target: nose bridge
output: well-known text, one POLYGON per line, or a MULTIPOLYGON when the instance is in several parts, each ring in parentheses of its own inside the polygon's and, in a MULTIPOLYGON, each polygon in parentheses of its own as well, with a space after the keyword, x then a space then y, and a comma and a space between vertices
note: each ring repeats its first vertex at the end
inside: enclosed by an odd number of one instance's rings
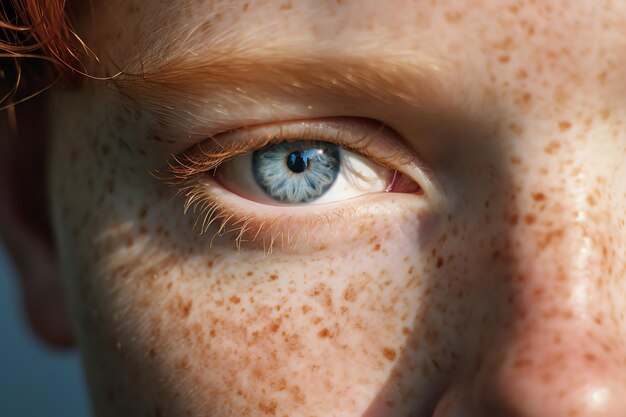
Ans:
POLYGON ((555 323, 567 321, 577 322, 580 331, 592 323, 602 321, 611 309, 617 283, 614 277, 617 271, 613 268, 616 236, 612 227, 610 215, 612 208, 600 182, 606 181, 601 173, 573 151, 556 161, 547 151, 544 164, 538 163, 538 173, 522 169, 512 174, 517 180, 517 192, 511 203, 512 220, 509 230, 513 259, 511 288, 513 292, 518 316, 516 322, 532 327, 549 327, 555 323), (547 165, 553 167, 551 172, 546 169, 547 165), (571 161, 563 165, 562 160, 571 161))

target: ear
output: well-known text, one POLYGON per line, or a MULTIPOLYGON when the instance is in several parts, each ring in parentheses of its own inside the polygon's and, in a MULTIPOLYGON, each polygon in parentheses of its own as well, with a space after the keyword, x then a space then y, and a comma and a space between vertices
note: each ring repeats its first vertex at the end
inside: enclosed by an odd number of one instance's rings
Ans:
POLYGON ((73 345, 74 339, 64 297, 57 256, 50 224, 45 179, 46 142, 45 114, 40 110, 44 108, 41 97, 19 105, 17 109, 11 109, 0 112, 0 234, 10 255, 14 261, 21 284, 23 304, 32 328, 41 339, 53 347, 68 347, 73 345))

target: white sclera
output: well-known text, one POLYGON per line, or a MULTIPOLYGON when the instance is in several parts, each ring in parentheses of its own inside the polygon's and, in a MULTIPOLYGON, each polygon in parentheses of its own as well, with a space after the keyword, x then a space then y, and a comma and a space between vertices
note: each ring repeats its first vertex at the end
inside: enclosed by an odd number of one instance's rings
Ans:
POLYGON ((257 184, 252 171, 252 151, 221 164, 216 171, 216 177, 222 186, 232 192, 244 198, 268 205, 286 205, 290 206, 332 203, 346 200, 366 194, 386 191, 393 177, 394 171, 376 164, 367 158, 344 149, 340 149, 341 167, 336 179, 332 186, 319 198, 307 203, 294 204, 282 203, 272 198, 257 184))

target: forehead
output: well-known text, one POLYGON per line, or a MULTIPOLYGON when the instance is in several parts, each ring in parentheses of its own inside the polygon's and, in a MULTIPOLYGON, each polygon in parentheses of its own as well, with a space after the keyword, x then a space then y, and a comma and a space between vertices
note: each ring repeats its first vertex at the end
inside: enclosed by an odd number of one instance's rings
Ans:
POLYGON ((392 0, 384 2, 373 0, 176 0, 169 2, 154 0, 114 0, 95 6, 98 17, 110 18, 113 25, 97 25, 97 31, 109 33, 120 30, 142 39, 169 38, 182 40, 194 35, 223 34, 235 31, 242 36, 254 35, 259 42, 275 42, 279 44, 298 41, 336 42, 353 41, 378 37, 380 44, 392 40, 403 45, 435 46, 443 41, 444 46, 451 37, 456 41, 463 40, 463 47, 471 49, 474 41, 505 37, 512 38, 506 46, 514 46, 510 41, 523 39, 527 45, 550 40, 554 44, 573 44, 571 35, 576 35, 576 44, 593 44, 598 42, 594 35, 600 35, 607 40, 607 30, 619 28, 623 24, 626 5, 622 2, 604 2, 539 0, 452 0, 446 1, 424 0, 392 0), (439 37, 442 33, 447 34, 443 39, 439 37))
POLYGON ((435 56, 446 65, 466 73, 516 73, 522 63, 530 70, 555 74, 579 82, 591 72, 597 72, 598 60, 615 67, 619 67, 624 55, 624 28, 626 24, 626 2, 482 0, 395 0, 384 2, 373 0, 174 0, 168 3, 157 0, 115 0, 95 5, 95 17, 101 24, 93 25, 94 15, 84 18, 81 30, 97 49, 103 44, 100 55, 110 56, 117 65, 124 65, 137 56, 149 61, 151 57, 166 58, 170 55, 210 53, 215 43, 229 43, 240 49, 259 47, 300 47, 304 55, 310 47, 341 51, 366 49, 375 54, 377 50, 395 51, 399 53, 426 52, 435 56))

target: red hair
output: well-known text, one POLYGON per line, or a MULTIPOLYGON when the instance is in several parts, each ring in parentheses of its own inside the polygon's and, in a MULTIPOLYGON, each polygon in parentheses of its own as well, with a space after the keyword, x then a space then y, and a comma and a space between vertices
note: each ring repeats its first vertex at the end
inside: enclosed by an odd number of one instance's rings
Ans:
POLYGON ((0 91, 4 100, 0 103, 0 107, 4 108, 22 100, 28 96, 49 86, 57 77, 81 73, 81 58, 88 51, 73 29, 72 16, 65 0, 0 0, 0 69, 2 69, 2 89, 7 91, 0 91), (19 95, 20 81, 26 80, 27 93, 19 95))

